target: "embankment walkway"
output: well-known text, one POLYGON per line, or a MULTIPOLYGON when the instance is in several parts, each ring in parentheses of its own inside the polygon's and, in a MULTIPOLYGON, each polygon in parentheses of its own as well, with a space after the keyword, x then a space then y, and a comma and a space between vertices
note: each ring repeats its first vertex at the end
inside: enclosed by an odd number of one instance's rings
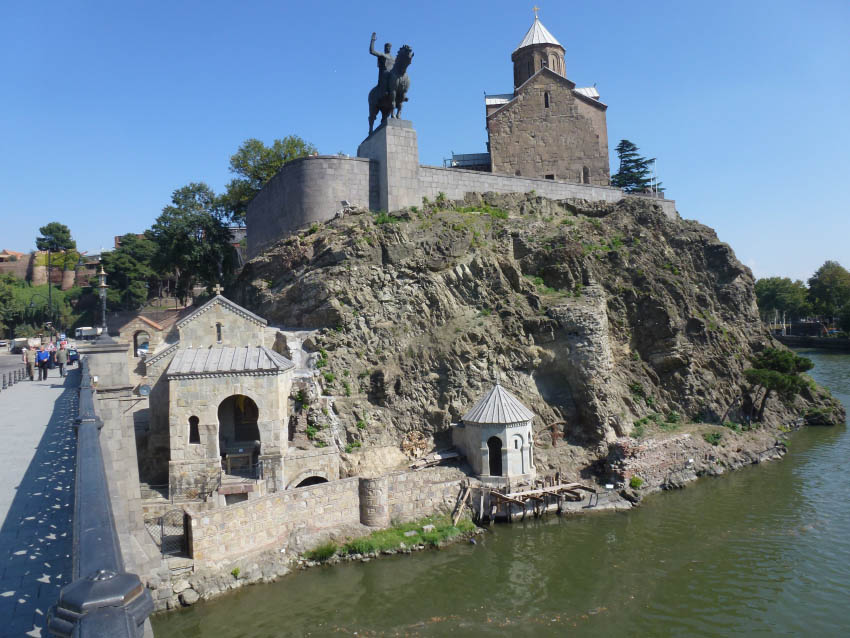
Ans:
POLYGON ((48 609, 57 602, 60 589, 71 580, 72 562, 72 529, 76 443, 73 421, 77 413, 79 369, 75 368, 64 378, 60 378, 58 370, 51 370, 47 381, 21 382, 0 393, 0 568, 0 636, 47 636, 46 624, 48 609))

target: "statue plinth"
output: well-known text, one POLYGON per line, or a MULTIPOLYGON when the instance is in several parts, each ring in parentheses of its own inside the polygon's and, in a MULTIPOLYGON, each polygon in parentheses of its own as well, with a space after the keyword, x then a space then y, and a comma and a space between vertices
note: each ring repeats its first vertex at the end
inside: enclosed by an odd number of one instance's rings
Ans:
POLYGON ((410 121, 390 117, 365 139, 358 148, 357 157, 372 159, 378 172, 379 205, 380 209, 388 212, 419 204, 420 193, 419 176, 419 164, 417 134, 410 121))

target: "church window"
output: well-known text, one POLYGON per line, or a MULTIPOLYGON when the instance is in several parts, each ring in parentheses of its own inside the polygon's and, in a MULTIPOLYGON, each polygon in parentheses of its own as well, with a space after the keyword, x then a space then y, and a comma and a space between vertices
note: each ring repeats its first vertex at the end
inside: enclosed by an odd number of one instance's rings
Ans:
POLYGON ((220 343, 222 342, 222 324, 220 323, 216 323, 216 334, 217 342, 220 343))
POLYGON ((528 74, 530 77, 533 73, 533 61, 529 61, 527 66, 528 70, 528 74))
POLYGON ((587 184, 591 183, 590 182, 590 173, 588 167, 584 166, 582 170, 582 183, 587 184))
POLYGON ((544 107, 549 109, 550 105, 550 99, 549 92, 544 92, 544 107))
POLYGON ((200 444, 199 427, 199 418, 196 416, 191 416, 189 419, 189 444, 200 444))
POLYGON ((556 179, 554 174, 546 174, 545 177, 545 179, 552 180, 556 179))

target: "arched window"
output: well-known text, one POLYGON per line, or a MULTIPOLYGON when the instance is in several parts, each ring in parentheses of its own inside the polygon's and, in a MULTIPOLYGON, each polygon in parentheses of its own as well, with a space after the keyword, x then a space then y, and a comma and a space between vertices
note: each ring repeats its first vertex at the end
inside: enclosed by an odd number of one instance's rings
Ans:
POLYGON ((219 436, 229 445, 239 442, 259 441, 260 437, 258 425, 259 410, 255 402, 249 397, 242 395, 233 395, 222 401, 218 408, 219 430, 219 436))
POLYGON ((134 335, 133 339, 134 345, 133 351, 135 357, 140 357, 149 352, 150 335, 144 331, 137 331, 134 335))
POLYGON ((532 74, 533 76, 533 60, 531 60, 528 62, 527 69, 528 67, 528 72, 529 78, 532 74))
POLYGON ((586 184, 590 184, 590 173, 588 167, 584 166, 582 170, 582 183, 586 184))
POLYGON ((544 92, 544 107, 549 109, 550 105, 550 99, 549 92, 544 92))
POLYGON ((196 416, 191 416, 189 419, 189 444, 200 444, 199 425, 199 418, 196 416))
POLYGON ((222 342, 222 324, 220 323, 216 323, 216 332, 217 342, 220 343, 222 342))

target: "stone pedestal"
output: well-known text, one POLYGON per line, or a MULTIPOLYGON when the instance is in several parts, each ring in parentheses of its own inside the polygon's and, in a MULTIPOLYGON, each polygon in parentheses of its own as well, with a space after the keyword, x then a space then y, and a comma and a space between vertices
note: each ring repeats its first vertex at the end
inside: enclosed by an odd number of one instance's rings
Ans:
POLYGON ((378 170, 379 205, 381 210, 389 212, 420 203, 418 142, 416 133, 410 121, 398 119, 389 119, 364 140, 358 148, 357 157, 371 159, 372 170, 378 170))

